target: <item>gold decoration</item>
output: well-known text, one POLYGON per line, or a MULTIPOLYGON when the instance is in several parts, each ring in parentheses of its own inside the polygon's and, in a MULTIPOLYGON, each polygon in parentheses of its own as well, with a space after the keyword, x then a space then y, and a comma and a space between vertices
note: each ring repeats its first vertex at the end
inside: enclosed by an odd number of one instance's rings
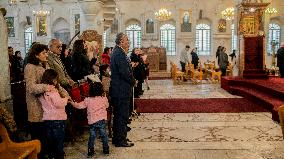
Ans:
POLYGON ((4 125, 7 129, 8 131, 13 133, 14 132, 17 130, 16 124, 14 120, 12 115, 5 109, 1 107, 0 108, 0 122, 4 124, 4 125))
POLYGON ((165 8, 160 8, 156 13, 155 11, 155 16, 157 20, 161 21, 165 21, 170 19, 172 15, 172 13, 165 8))
POLYGON ((265 11, 266 14, 274 14, 278 12, 275 8, 267 8, 265 11))
POLYGON ((228 8, 227 8, 221 12, 222 18, 228 20, 232 20, 234 17, 234 8, 232 7, 228 8))
POLYGON ((266 8, 270 3, 254 2, 248 1, 244 1, 246 2, 241 3, 239 10, 240 10, 239 14, 240 19, 239 20, 239 34, 248 35, 258 35, 264 30, 263 25, 264 25, 262 20, 263 18, 263 14, 266 8))

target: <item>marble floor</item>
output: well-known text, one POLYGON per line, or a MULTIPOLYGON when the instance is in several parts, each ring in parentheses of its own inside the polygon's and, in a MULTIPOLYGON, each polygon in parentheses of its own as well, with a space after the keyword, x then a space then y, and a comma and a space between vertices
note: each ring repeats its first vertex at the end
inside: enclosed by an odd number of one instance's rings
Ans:
MULTIPOLYGON (((102 152, 102 145, 100 140, 96 141, 96 154, 94 158, 119 159, 284 159, 284 143, 280 126, 271 120, 271 113, 264 113, 174 113, 150 113, 142 114, 133 120, 130 126, 132 129, 128 136, 136 145, 130 148, 117 148, 111 145, 111 138, 110 141, 110 155, 104 155, 102 152)), ((142 98, 175 98, 170 94, 175 94, 180 91, 186 92, 186 98, 196 98, 197 95, 201 95, 204 98, 233 98, 238 96, 233 96, 221 89, 219 84, 211 84, 193 85, 189 83, 182 85, 172 86, 171 81, 165 80, 159 81, 150 81, 150 90, 145 92, 142 98), (215 92, 213 94, 207 93, 211 91, 215 92)), ((79 137, 80 141, 73 144, 66 144, 65 149, 67 159, 86 159, 88 132, 86 131, 83 136, 79 137)), ((179 96, 185 96, 183 93, 179 96)))
POLYGON ((172 80, 149 80, 149 82, 150 90, 147 90, 144 83, 144 91, 145 89, 143 96, 140 97, 143 99, 154 99, 175 98, 238 98, 238 96, 235 96, 228 93, 228 92, 221 88, 220 83, 214 84, 209 83, 207 80, 203 80, 203 84, 194 84, 190 81, 184 82, 183 84, 177 85, 173 85, 173 84, 172 80))

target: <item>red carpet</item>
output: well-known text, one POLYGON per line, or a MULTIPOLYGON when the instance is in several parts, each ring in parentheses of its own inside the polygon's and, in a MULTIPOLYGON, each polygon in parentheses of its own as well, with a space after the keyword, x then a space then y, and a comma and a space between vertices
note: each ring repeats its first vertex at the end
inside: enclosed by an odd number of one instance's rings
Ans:
POLYGON ((229 113, 252 112, 269 112, 266 109, 247 100, 243 98, 208 98, 204 99, 135 99, 135 104, 137 107, 137 112, 144 113, 229 113))
POLYGON ((221 81, 221 87, 226 90, 232 94, 241 96, 255 103, 257 103, 271 111, 272 115, 272 119, 275 121, 279 121, 278 112, 278 108, 283 105, 284 105, 284 78, 275 77, 271 77, 267 79, 246 79, 239 77, 223 77, 221 81))
POLYGON ((171 79, 171 77, 148 77, 148 80, 166 80, 171 79))

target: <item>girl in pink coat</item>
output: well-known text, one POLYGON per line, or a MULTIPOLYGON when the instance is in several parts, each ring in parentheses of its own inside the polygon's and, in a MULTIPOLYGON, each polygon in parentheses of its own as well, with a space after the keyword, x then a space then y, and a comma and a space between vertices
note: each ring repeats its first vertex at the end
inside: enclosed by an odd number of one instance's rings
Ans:
POLYGON ((46 129, 47 142, 49 151, 48 154, 49 158, 62 159, 64 159, 64 144, 65 128, 67 116, 65 110, 65 106, 67 105, 68 97, 62 98, 58 91, 59 87, 58 77, 59 78, 58 74, 55 70, 51 69, 47 69, 43 74, 42 79, 42 84, 46 84, 55 86, 55 90, 50 92, 46 92, 41 95, 40 94, 39 101, 41 102, 43 111, 43 117, 44 125, 46 129))

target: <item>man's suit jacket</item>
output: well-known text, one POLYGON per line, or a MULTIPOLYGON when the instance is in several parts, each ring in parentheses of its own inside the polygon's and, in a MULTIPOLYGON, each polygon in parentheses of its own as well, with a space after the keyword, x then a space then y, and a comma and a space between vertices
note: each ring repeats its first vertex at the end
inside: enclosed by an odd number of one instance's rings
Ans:
POLYGON ((51 52, 49 52, 48 57, 48 64, 50 68, 55 70, 55 72, 56 70, 59 76, 59 82, 61 86, 65 87, 69 85, 69 80, 71 80, 71 79, 66 70, 65 69, 65 68, 62 62, 59 57, 60 56, 58 56, 51 52))
POLYGON ((131 65, 130 60, 124 52, 124 50, 118 46, 116 46, 113 51, 111 58, 110 66, 111 72, 110 93, 111 97, 119 98, 130 97, 131 95, 132 88, 134 81, 135 81, 133 76, 132 69, 131 65))

